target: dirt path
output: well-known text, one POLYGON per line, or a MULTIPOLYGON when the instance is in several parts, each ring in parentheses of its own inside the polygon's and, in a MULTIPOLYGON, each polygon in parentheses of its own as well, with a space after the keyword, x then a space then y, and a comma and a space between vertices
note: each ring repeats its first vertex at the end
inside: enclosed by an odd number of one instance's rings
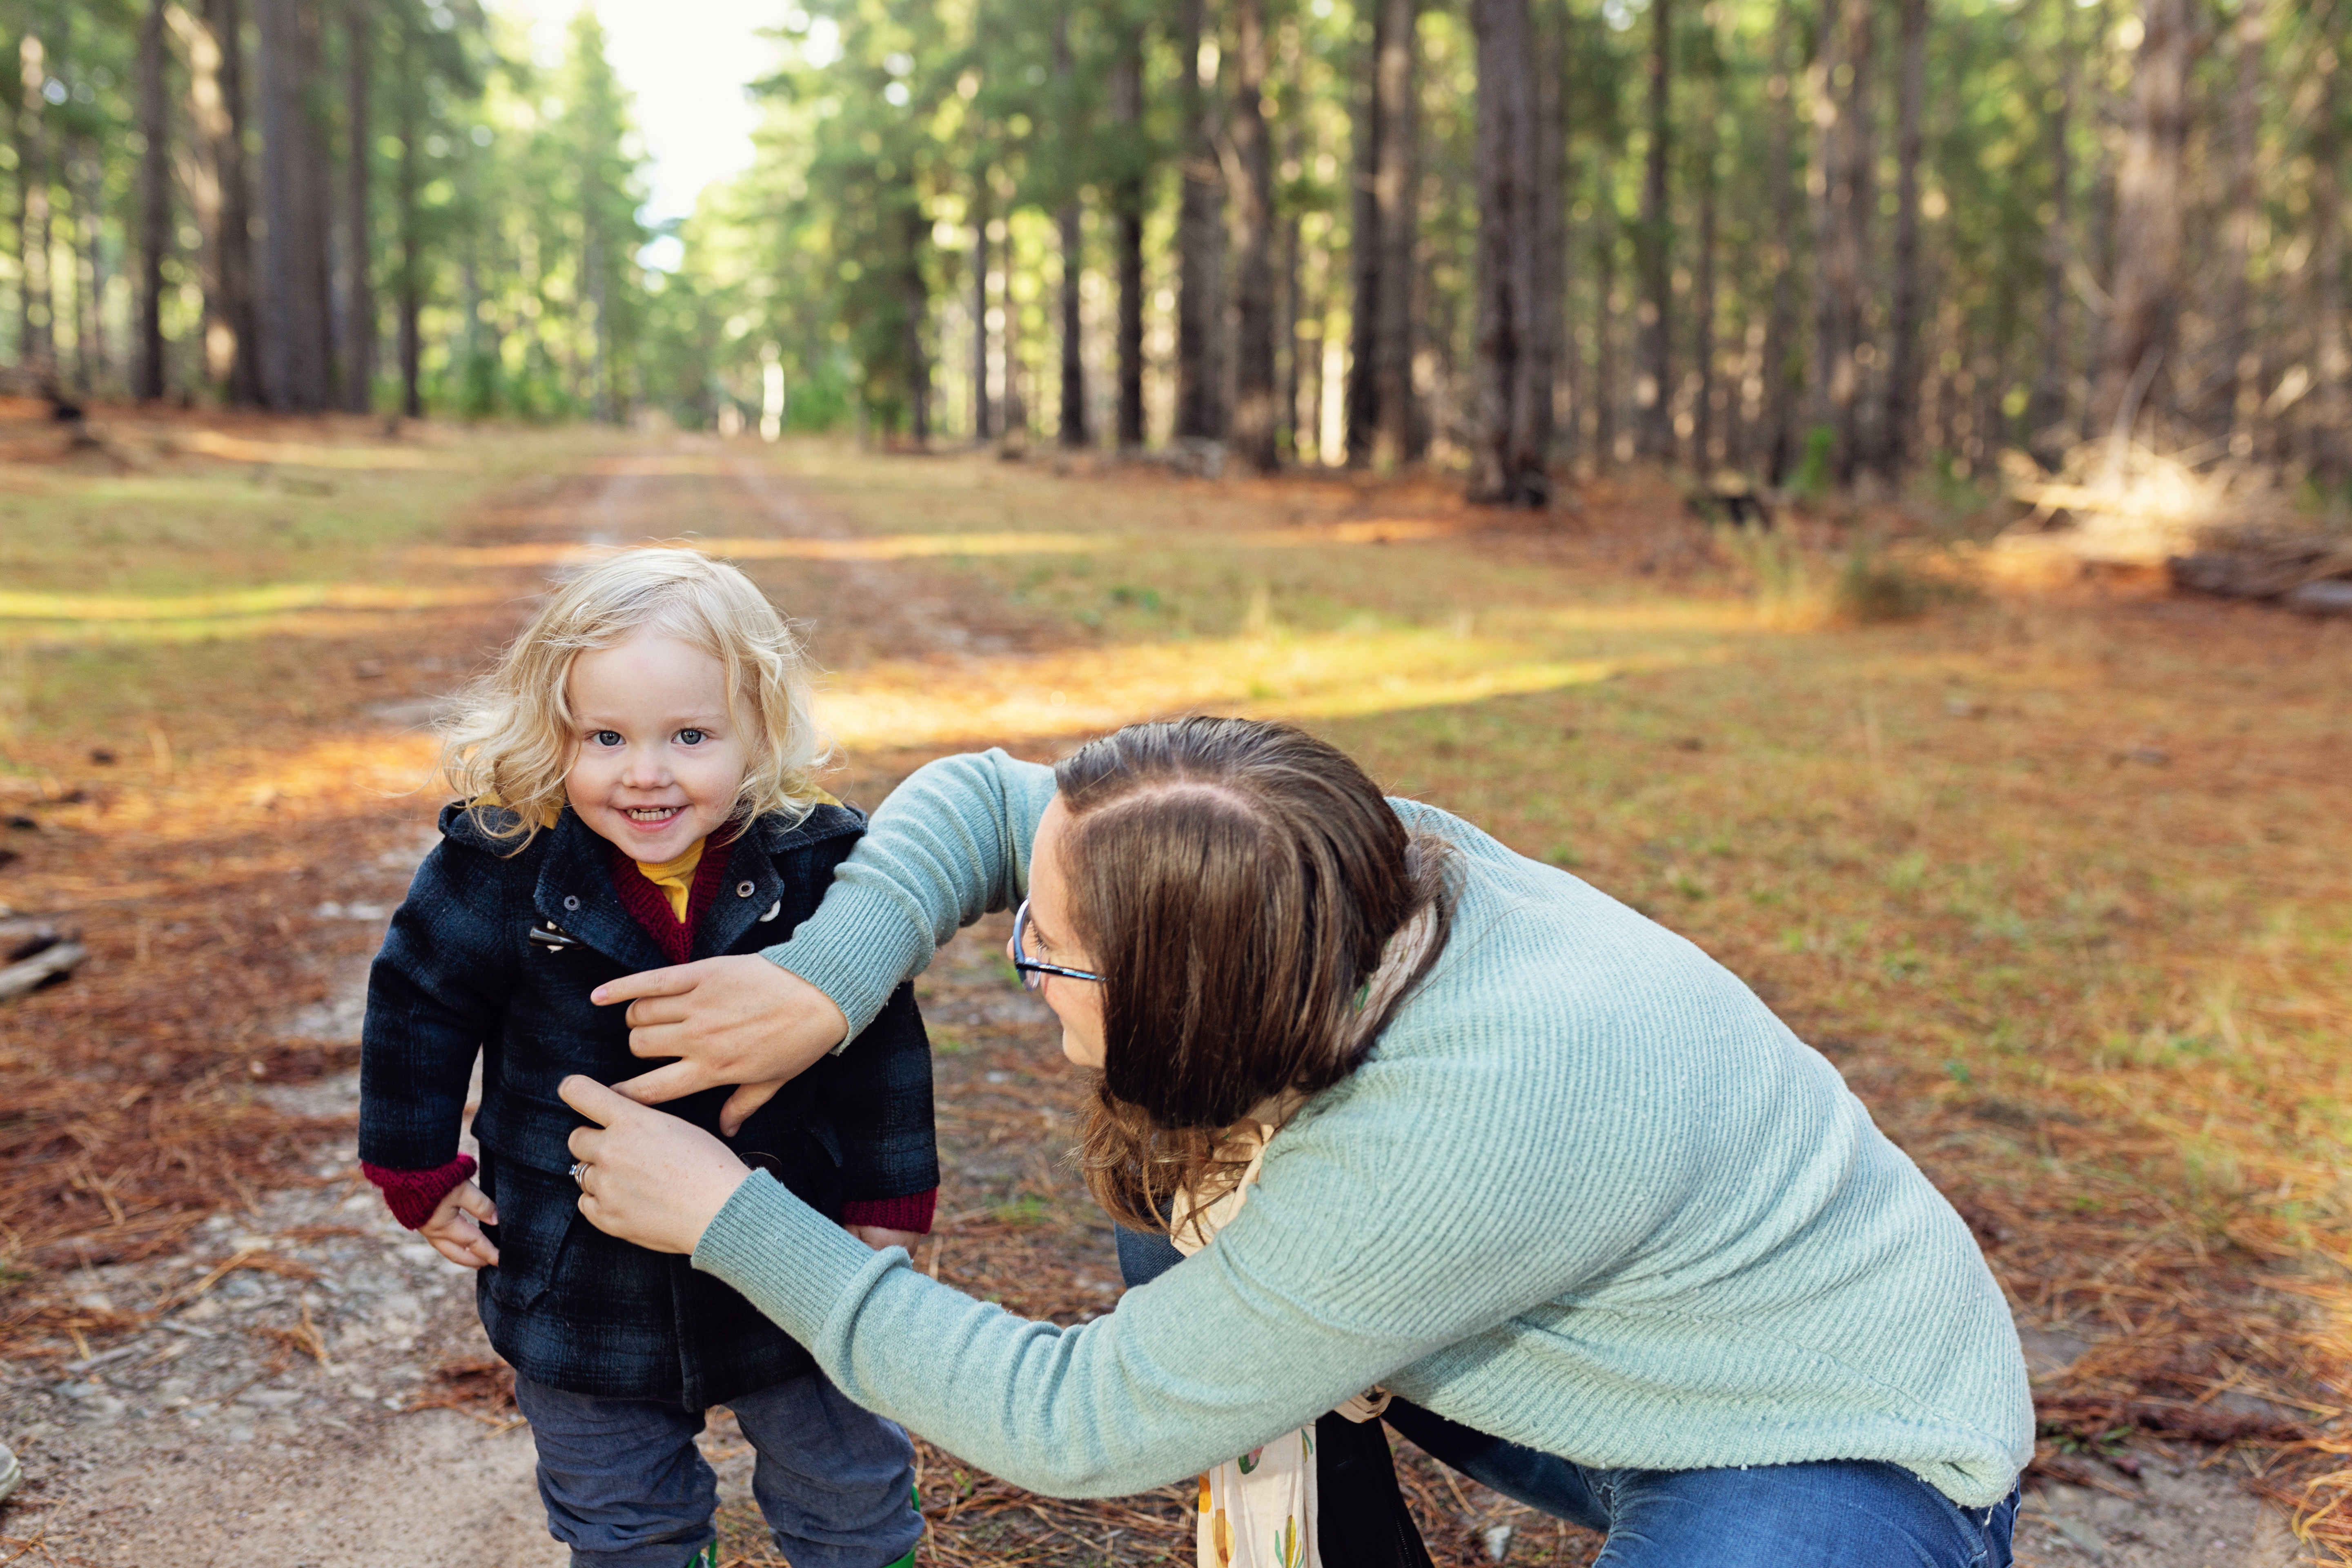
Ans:
MULTIPOLYGON (((489 1354, 473 1313, 471 1280, 394 1226, 372 1191, 352 1181, 349 1136, 318 1148, 314 1183, 264 1194, 205 1223, 182 1254, 81 1269, 71 1287, 84 1307, 143 1313, 176 1294, 184 1301, 147 1330, 83 1361, 0 1367, 0 1433, 21 1452, 30 1485, 0 1517, 1 1562, 220 1568, 262 1560, 321 1568, 559 1564, 531 1491, 529 1433, 463 1373, 489 1354)), ((939 1235, 917 1262, 941 1279, 1032 1314, 1074 1322, 1111 1308, 1118 1292, 1108 1231, 1061 1161, 1076 1097, 1036 1005, 1003 983, 987 928, 959 942, 921 985, 936 1039, 945 1184, 939 1235)), ((2196 1452, 2148 1454, 2137 1479, 2099 1468, 2099 1489, 2049 1485, 2032 1497, 2019 1540, 2021 1563, 2104 1563, 2127 1568, 2284 1568, 2296 1558, 2284 1526, 2196 1452)), ((607 542, 687 531, 730 537, 841 533, 845 525, 760 461, 703 452, 563 479, 482 531, 478 542, 607 542)), ((963 658, 1024 651, 1042 635, 1015 605, 979 597, 918 563, 833 562, 755 564, 752 574, 811 622, 818 657, 838 670, 880 658, 937 661, 946 678, 963 658)), ((925 1491, 941 1522, 928 1552, 938 1563, 1190 1561, 1179 1495, 1066 1506, 1029 1499, 926 1450, 925 1491)), ((1586 1563, 1594 1543, 1406 1456, 1406 1479, 1441 1563, 1482 1563, 1499 1543, 1508 1563, 1586 1563)), ((430 808, 419 804, 408 837, 330 887, 303 884, 317 915, 373 937, 429 840, 430 808)), ((721 1416, 705 1443, 722 1476, 722 1537, 736 1561, 772 1563, 746 1500, 749 1454, 721 1416)), ((289 1037, 350 1046, 364 965, 345 959, 327 998, 283 1022, 289 1037)), ((356 1109, 355 1074, 259 1092, 296 1114, 346 1117, 356 1109)), ((919 756, 854 758, 854 795, 870 806, 919 756)), ((2084 1345, 2030 1333, 2039 1372, 2054 1371, 2084 1345)), ((385 733, 416 723, 430 695, 380 705, 385 733)))

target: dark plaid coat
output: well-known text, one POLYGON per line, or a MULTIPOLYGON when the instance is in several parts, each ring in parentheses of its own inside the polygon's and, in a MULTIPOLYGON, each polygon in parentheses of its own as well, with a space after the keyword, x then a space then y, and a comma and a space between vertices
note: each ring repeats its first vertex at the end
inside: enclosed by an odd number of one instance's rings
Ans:
MULTIPOLYGON (((520 853, 491 838, 454 805, 439 819, 444 839, 422 864, 371 971, 362 1058, 361 1160, 397 1170, 430 1170, 455 1159, 472 1063, 483 1056, 483 1098, 473 1126, 481 1147, 481 1183, 498 1205, 499 1264, 478 1274, 478 1307, 494 1348, 528 1376, 575 1393, 677 1403, 695 1411, 811 1370, 811 1358, 729 1286, 693 1270, 687 1258, 657 1254, 604 1235, 578 1215, 567 1138, 586 1121, 559 1100, 556 1085, 572 1072, 615 1083, 654 1065, 630 1055, 623 1007, 592 1005, 588 993, 602 983, 669 962, 615 893, 607 844, 568 810, 520 853)), ((819 1211, 838 1219, 845 1201, 917 1195, 938 1186, 929 1047, 910 986, 902 986, 859 1039, 788 1084, 727 1142, 751 1164, 765 1168, 819 1211)), ((693 958, 753 952, 784 940, 814 909, 865 826, 854 809, 822 805, 801 824, 761 816, 730 847, 719 895, 694 934, 693 958)), ((727 1090, 714 1089, 664 1108, 715 1132, 727 1090)))

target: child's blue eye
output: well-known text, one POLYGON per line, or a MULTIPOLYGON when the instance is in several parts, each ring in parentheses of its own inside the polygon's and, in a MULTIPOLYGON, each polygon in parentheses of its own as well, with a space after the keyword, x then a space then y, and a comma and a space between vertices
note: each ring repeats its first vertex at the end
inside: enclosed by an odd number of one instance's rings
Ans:
POLYGON ((705 732, 698 729, 689 729, 681 730, 677 735, 677 740, 683 744, 688 746, 698 745, 707 738, 705 732))
POLYGON ((591 740, 597 745, 606 747, 614 747, 623 743, 623 738, 618 732, 608 730, 602 730, 593 733, 591 740))

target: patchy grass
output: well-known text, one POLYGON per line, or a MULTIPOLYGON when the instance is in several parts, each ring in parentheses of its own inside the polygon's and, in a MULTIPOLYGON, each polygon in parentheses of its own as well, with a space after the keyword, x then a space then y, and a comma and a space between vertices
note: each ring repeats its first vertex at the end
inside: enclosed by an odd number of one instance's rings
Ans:
MULTIPOLYGON (((163 1247, 234 1183, 287 1179, 309 1131, 257 1101, 252 1087, 343 1066, 335 1042, 280 1042, 272 1030, 365 945, 351 924, 317 915, 331 868, 399 852, 429 821, 424 713, 496 643, 569 546, 673 533, 781 542, 746 569, 814 631, 849 793, 869 803, 929 754, 997 742, 1042 758, 1130 717, 1196 709, 1294 716, 1347 745, 1393 790, 1439 803, 1631 903, 1720 957, 1818 1047, 1972 1223, 2024 1318, 2107 1342, 2042 1394, 2053 1471, 2099 1465, 2119 1426, 2231 1444, 2293 1494, 2305 1457, 2333 1444, 2352 1344, 2352 1193, 2340 1152, 2352 1122, 2352 865, 2341 799, 2352 769, 2352 635, 2257 609, 2084 590, 1967 600, 1924 589, 1914 617, 1858 626, 1834 614, 1843 542, 1816 521, 1718 543, 1661 490, 1597 485, 1559 522, 1469 512, 1439 488, 1323 478, 1202 482, 1110 467, 868 458, 839 444, 757 447, 576 434, 425 437, 445 468, 269 469, 334 487, 323 495, 252 477, 258 465, 146 447, 138 473, 50 468, 0 486, 0 574, 19 600, 0 599, 0 788, 38 826, 1 835, 0 900, 78 920, 97 955, 71 983, 0 1010, 0 1328, 37 1352, 129 1328, 76 1311, 44 1282, 71 1258, 163 1247)), ((1062 1147, 1025 1098, 994 1128, 978 1072, 1009 1049, 982 1026, 952 1022, 941 1063, 943 1129, 1020 1158, 961 1199, 941 1275, 1046 1314, 1092 1309, 1075 1263, 1099 1242, 1052 1162, 1062 1147)), ((938 1494, 993 1530, 1023 1512, 1041 1561, 1100 1561, 1109 1514, 1061 1515, 966 1477, 938 1494)), ((1586 1545, 1530 1534, 1510 1561, 1572 1560, 1586 1545)))

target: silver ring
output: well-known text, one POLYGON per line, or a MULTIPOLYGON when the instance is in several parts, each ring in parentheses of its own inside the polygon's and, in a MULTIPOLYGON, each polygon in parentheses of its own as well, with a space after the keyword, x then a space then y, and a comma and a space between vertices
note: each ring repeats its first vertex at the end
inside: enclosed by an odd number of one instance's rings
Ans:
POLYGON ((582 1175, 586 1167, 585 1163, 576 1162, 570 1166, 569 1174, 575 1184, 584 1187, 584 1184, 582 1180, 582 1175))

